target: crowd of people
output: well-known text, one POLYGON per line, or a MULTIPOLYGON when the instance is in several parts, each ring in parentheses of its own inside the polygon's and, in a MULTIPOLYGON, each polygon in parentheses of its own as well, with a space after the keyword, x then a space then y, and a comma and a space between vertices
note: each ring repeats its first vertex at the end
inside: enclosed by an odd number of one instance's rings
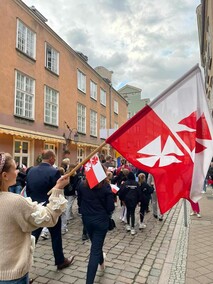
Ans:
MULTIPOLYGON (((9 239, 10 246, 4 246, 0 248, 1 253, 8 256, 0 261, 0 283, 24 283, 30 283, 34 281, 29 279, 29 272, 34 246, 40 237, 45 239, 51 236, 52 246, 55 263, 58 270, 64 269, 72 264, 75 256, 65 257, 63 251, 63 235, 68 232, 68 225, 74 217, 73 210, 73 204, 77 199, 78 213, 82 219, 82 241, 90 239, 91 247, 86 278, 86 284, 93 284, 98 267, 104 271, 105 265, 104 261, 105 257, 103 250, 104 241, 108 230, 109 220, 115 210, 115 206, 119 206, 120 214, 120 219, 125 225, 126 232, 134 236, 138 230, 144 230, 147 225, 144 218, 146 213, 152 212, 154 218, 163 221, 163 216, 159 210, 154 178, 152 175, 135 168, 122 157, 120 161, 120 165, 116 167, 115 160, 109 155, 105 157, 102 153, 99 157, 107 177, 91 190, 84 175, 84 167, 80 168, 69 177, 66 175, 77 166, 71 163, 69 158, 65 157, 59 165, 55 165, 56 157, 54 150, 43 150, 41 163, 27 169, 25 165, 17 166, 10 154, 0 152, 0 209, 2 213, 0 237, 1 243, 5 243, 5 238, 9 239), (12 261, 14 252, 20 260, 18 264, 12 261), (118 189, 115 194, 112 190, 112 185, 116 185, 118 189), (17 209, 14 214, 8 209, 12 207, 17 209), (15 252, 10 248, 16 248, 15 252), (10 262, 10 270, 7 269, 10 262), (13 235, 11 234, 11 223, 13 235), (152 210, 149 209, 152 204, 152 210)), ((201 218, 199 204, 192 204, 192 214, 201 218)))

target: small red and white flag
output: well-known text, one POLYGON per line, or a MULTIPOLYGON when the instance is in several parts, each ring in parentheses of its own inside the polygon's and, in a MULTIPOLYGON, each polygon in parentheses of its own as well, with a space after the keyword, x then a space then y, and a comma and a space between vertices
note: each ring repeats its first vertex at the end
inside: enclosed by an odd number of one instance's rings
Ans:
POLYGON ((120 188, 114 184, 110 184, 112 192, 115 194, 117 194, 117 192, 118 192, 120 188))
POLYGON ((96 154, 84 165, 86 178, 88 182, 89 186, 91 189, 97 185, 99 183, 106 178, 106 174, 102 166, 97 154, 96 154))
POLYGON ((195 203, 201 198, 202 194, 203 183, 213 155, 213 128, 212 119, 208 107, 202 80, 201 72, 198 66, 196 66, 166 90, 157 98, 145 107, 129 120, 107 139, 106 144, 107 142, 132 164, 136 167, 150 173, 154 176, 159 205, 161 213, 164 213, 177 203, 180 198, 190 199, 195 203))

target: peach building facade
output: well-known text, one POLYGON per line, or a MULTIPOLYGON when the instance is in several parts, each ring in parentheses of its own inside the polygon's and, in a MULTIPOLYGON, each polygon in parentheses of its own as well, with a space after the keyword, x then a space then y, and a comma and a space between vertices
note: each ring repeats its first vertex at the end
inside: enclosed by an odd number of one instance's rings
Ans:
MULTIPOLYGON (((34 165, 43 148, 53 148, 57 154, 57 163, 59 164, 64 155, 65 150, 69 150, 71 162, 81 161, 104 141, 100 134, 100 129, 112 129, 120 127, 127 119, 127 111, 128 103, 112 86, 110 82, 99 75, 87 62, 87 58, 76 52, 47 25, 46 20, 38 11, 27 6, 20 0, 0 0, 0 23, 1 27, 0 40, 0 93, 1 97, 0 110, 0 150, 12 153, 18 163, 28 166, 34 165)), ((105 145, 101 150, 105 155, 113 152, 109 145, 105 145)))

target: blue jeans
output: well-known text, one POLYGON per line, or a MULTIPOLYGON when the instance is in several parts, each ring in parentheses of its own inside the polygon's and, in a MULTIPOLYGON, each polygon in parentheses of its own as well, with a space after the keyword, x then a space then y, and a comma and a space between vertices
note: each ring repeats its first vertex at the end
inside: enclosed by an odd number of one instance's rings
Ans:
POLYGON ((97 270, 98 266, 98 264, 102 264, 104 262, 102 249, 103 249, 104 242, 108 229, 108 225, 109 223, 107 214, 102 216, 82 216, 82 218, 83 222, 88 234, 91 241, 91 245, 89 261, 88 265, 87 272, 86 284, 93 284, 97 270))
POLYGON ((6 280, 0 280, 0 284, 28 284, 29 282, 29 277, 28 273, 26 274, 22 277, 18 279, 13 280, 9 280, 5 281, 6 280))

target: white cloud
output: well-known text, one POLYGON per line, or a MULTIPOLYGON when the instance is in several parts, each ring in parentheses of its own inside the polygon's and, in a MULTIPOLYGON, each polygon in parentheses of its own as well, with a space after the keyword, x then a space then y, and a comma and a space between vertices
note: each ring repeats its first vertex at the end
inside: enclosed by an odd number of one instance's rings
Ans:
POLYGON ((127 84, 133 85, 142 89, 143 98, 147 97, 154 98, 196 64, 200 62, 198 37, 196 15, 196 7, 200 4, 200 0, 175 0, 171 1, 167 0, 95 0, 53 0, 49 1, 39 0, 23 0, 29 6, 34 5, 48 20, 47 24, 75 50, 79 51, 87 55, 89 59, 88 63, 93 67, 101 65, 113 71, 113 84, 115 88, 127 84))

